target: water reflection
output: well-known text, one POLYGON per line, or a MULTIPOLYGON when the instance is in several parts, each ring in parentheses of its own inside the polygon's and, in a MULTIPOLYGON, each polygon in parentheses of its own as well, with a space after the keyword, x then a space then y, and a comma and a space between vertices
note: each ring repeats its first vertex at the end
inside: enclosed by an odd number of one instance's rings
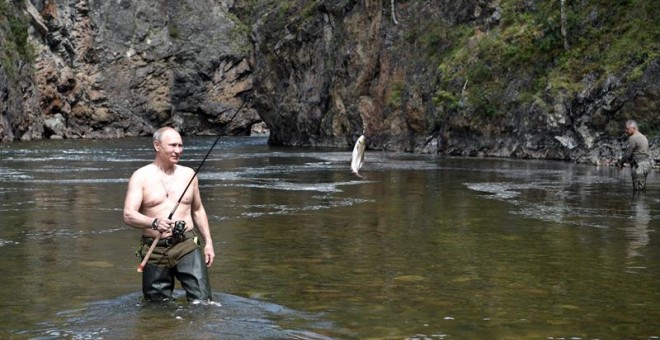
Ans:
MULTIPOLYGON (((184 303, 151 308, 140 304, 140 281, 133 252, 138 238, 136 231, 123 225, 121 212, 127 179, 133 170, 153 159, 146 139, 106 141, 52 141, 0 145, 0 176, 6 175, 0 186, 0 270, 4 277, 0 289, 0 338, 190 338, 200 334, 207 338, 390 338, 648 338, 659 335, 655 325, 660 318, 657 263, 660 255, 654 235, 658 227, 657 176, 649 174, 647 196, 631 201, 628 176, 613 169, 554 162, 452 158, 367 152, 363 181, 349 173, 350 151, 268 147, 263 139, 222 139, 200 172, 200 186, 214 233, 219 262, 211 268, 211 284, 222 306, 190 306, 184 303)), ((186 141, 185 165, 198 166, 213 138, 193 138, 186 141)))
POLYGON ((648 226, 651 219, 650 209, 646 201, 647 200, 644 193, 638 193, 632 197, 631 204, 630 204, 632 213, 633 225, 625 228, 626 233, 628 240, 628 257, 640 256, 641 249, 645 247, 649 244, 649 233, 648 226))
MULTIPOLYGON (((161 339, 242 339, 248 338, 253 339, 297 339, 326 340, 331 338, 324 335, 299 329, 317 329, 332 328, 332 323, 324 320, 320 314, 298 312, 276 304, 253 300, 227 294, 214 294, 215 302, 194 304, 176 302, 153 304, 144 302, 139 292, 112 299, 89 303, 80 308, 57 312, 57 318, 41 322, 38 330, 16 332, 15 335, 41 339, 100 339, 104 338, 121 339, 135 338, 137 334, 149 334, 148 338, 161 339)), ((184 292, 176 289, 173 295, 180 301, 184 301, 184 292)))

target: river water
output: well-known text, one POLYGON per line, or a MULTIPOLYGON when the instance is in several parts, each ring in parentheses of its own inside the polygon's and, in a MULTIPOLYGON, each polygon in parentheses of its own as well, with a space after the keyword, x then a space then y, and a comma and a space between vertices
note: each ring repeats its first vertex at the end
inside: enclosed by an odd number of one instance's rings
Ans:
MULTIPOLYGON (((159 305, 143 303, 135 250, 140 232, 124 225, 121 212, 128 176, 153 158, 149 139, 32 141, 0 145, 0 339, 145 339, 162 338, 237 339, 605 339, 656 339, 660 337, 659 174, 652 172, 646 194, 632 196, 629 170, 547 161, 452 158, 367 151, 362 180, 349 171, 350 150, 267 147, 265 138, 222 138, 200 171, 200 188, 213 233, 217 258, 210 272, 215 303, 203 305, 188 304, 178 288, 176 302, 159 305)), ((196 168, 215 139, 199 137, 186 139, 182 164, 196 168)))

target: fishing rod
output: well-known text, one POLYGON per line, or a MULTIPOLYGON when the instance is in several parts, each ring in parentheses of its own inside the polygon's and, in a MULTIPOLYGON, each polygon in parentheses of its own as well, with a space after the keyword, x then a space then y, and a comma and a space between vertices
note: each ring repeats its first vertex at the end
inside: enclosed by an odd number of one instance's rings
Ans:
MULTIPOLYGON (((214 142, 195 171, 193 175, 180 196, 176 204, 168 216, 168 220, 171 220, 174 214, 181 202, 185 194, 210 154, 218 142, 222 135, 218 135, 214 142)), ((159 240, 160 240, 161 232, 159 232, 154 239, 151 245, 142 261, 139 265, 137 269, 138 272, 143 272, 144 267, 148 261, 159 240)), ((235 117, 242 108, 247 101, 243 101, 232 117, 235 117)), ((178 223, 175 224, 175 229, 178 227, 182 229, 185 228, 185 224, 180 227, 178 223)))

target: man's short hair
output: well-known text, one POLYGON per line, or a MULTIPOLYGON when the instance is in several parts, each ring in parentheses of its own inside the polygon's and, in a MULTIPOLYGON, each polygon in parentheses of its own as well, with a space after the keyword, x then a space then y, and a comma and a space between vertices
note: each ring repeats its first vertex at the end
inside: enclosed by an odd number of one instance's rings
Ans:
POLYGON ((153 141, 160 141, 162 136, 165 131, 170 130, 174 130, 174 129, 168 126, 164 126, 166 127, 162 127, 156 130, 153 135, 153 141))
POLYGON ((627 122, 626 120, 625 126, 628 127, 632 127, 637 129, 638 127, 638 125, 636 121, 634 120, 628 120, 627 122))
POLYGON ((161 137, 162 133, 162 131, 163 130, 159 129, 158 130, 154 132, 153 137, 153 141, 159 141, 161 137))

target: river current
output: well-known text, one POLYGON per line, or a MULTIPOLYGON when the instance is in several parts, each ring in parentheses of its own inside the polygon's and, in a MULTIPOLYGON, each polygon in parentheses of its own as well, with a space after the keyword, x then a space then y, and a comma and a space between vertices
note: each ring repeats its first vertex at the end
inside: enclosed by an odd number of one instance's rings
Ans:
MULTIPOLYGON (((116 140, 53 140, 0 144, 0 337, 12 339, 366 339, 660 339, 660 222, 660 177, 656 171, 650 173, 646 193, 632 195, 629 170, 552 161, 459 158, 367 151, 361 179, 350 173, 350 150, 270 147, 262 137, 222 137, 200 171, 200 189, 211 226, 217 258, 209 273, 215 301, 210 304, 188 304, 178 288, 176 301, 158 305, 143 303, 135 250, 140 233, 122 222, 122 206, 128 178, 135 169, 152 161, 153 154, 148 137, 116 140)), ((181 163, 196 169, 215 139, 210 137, 184 138, 184 152, 181 163)))

